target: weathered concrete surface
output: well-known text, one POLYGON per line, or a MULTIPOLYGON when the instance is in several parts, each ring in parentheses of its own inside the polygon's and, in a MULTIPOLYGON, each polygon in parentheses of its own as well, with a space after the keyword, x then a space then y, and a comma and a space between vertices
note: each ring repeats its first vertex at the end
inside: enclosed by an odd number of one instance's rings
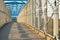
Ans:
POLYGON ((29 3, 27 3, 25 7, 24 7, 20 13, 17 18, 17 22, 22 22, 26 23, 30 25, 32 24, 32 16, 31 18, 32 14, 32 6, 30 1, 29 3))
POLYGON ((4 3, 4 0, 0 0, 0 10, 5 12, 9 15, 10 15, 9 12, 8 8, 7 7, 4 3))
POLYGON ((10 23, 6 25, 5 24, 5 28, 4 26, 0 31, 0 40, 42 40, 44 39, 40 37, 37 33, 32 30, 21 24, 15 23, 17 22, 14 22, 10 23))
POLYGON ((10 22, 11 20, 10 12, 9 11, 6 5, 5 5, 3 0, 0 0, 0 28, 6 23, 10 22))

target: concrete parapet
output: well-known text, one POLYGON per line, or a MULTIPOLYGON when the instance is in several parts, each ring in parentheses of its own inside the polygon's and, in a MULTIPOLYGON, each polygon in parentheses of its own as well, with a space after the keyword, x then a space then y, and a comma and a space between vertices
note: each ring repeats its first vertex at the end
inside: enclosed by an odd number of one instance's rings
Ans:
POLYGON ((12 21, 11 18, 10 12, 9 11, 6 5, 5 5, 3 0, 0 0, 0 28, 5 24, 12 21))

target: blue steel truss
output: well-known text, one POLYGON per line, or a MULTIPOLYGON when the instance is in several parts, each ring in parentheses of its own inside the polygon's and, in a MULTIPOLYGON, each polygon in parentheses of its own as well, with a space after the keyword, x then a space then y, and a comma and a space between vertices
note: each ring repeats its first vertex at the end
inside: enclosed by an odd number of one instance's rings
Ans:
POLYGON ((18 15, 21 9, 23 8, 24 4, 28 3, 27 2, 27 0, 4 0, 4 2, 7 6, 10 11, 12 19, 16 19, 16 18, 18 15))

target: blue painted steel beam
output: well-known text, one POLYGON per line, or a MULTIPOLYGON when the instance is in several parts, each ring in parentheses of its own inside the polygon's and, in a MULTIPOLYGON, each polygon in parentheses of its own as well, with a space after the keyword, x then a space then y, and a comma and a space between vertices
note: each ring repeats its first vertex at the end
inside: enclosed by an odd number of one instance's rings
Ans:
POLYGON ((4 0, 4 2, 8 7, 10 11, 12 19, 16 19, 17 18, 12 16, 18 16, 19 13, 22 9, 24 5, 24 3, 25 5, 27 1, 28 0, 4 0), (13 8, 16 7, 16 9, 13 8), (17 6, 14 6, 15 5, 17 6), (26 1, 26 2, 25 2, 25 1, 26 1))
MULTIPOLYGON (((25 4, 21 4, 18 6, 22 8, 24 5, 25 4)), ((6 4, 6 6, 10 6, 10 4, 6 4)), ((15 7, 17 7, 18 3, 16 6, 12 6, 15 7)), ((11 3, 11 5, 12 5, 12 4, 11 3)))
POLYGON ((24 4, 26 3, 22 3, 14 2, 7 2, 4 4, 24 4))
POLYGON ((6 1, 28 1, 26 0, 3 0, 6 1))

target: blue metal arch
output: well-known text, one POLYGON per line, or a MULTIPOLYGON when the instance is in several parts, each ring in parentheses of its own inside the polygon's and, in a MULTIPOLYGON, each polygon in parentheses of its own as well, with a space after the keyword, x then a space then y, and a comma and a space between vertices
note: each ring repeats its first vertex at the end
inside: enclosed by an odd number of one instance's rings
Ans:
POLYGON ((3 0, 6 1, 28 1, 26 0, 3 0))
POLYGON ((4 0, 4 2, 7 6, 10 11, 12 19, 16 19, 16 18, 23 7, 25 3, 26 5, 27 0, 4 0))
POLYGON ((4 4, 24 4, 26 3, 22 3, 14 2, 7 2, 4 4))

